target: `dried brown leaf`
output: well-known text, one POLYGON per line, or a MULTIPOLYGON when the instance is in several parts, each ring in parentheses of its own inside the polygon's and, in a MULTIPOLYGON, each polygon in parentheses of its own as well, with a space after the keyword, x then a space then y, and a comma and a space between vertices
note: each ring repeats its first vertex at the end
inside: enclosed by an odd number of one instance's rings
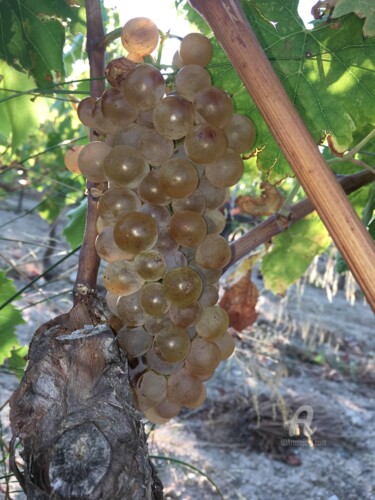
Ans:
POLYGON ((256 216, 268 216, 277 212, 281 207, 284 201, 284 198, 277 188, 267 182, 262 182, 260 185, 262 192, 261 196, 258 198, 247 195, 239 196, 236 200, 236 205, 240 210, 240 212, 256 216))
POLYGON ((238 331, 241 331, 252 324, 257 318, 256 306, 259 294, 257 287, 251 280, 251 271, 249 271, 235 284, 227 288, 221 300, 220 305, 225 309, 229 316, 230 320, 230 325, 238 331))

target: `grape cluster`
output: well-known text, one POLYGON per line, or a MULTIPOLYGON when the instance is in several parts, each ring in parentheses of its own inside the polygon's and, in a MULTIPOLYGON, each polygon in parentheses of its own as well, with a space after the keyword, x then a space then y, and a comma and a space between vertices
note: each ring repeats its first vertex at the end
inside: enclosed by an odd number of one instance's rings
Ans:
POLYGON ((228 264, 231 254, 228 243, 220 234, 226 222, 220 208, 226 199, 228 188, 239 181, 243 172, 242 154, 254 144, 255 125, 246 117, 234 113, 231 98, 222 90, 211 85, 211 76, 205 68, 213 54, 210 40, 199 33, 188 34, 182 41, 173 63, 179 67, 173 89, 168 89, 160 70, 142 60, 158 43, 158 31, 152 22, 141 17, 130 21, 123 27, 122 40, 131 60, 140 64, 130 64, 127 74, 104 92, 100 99, 86 98, 79 104, 78 115, 83 124, 106 136, 104 141, 94 141, 79 150, 78 169, 89 181, 108 184, 98 203, 98 234, 95 245, 98 255, 107 263, 103 276, 108 308, 124 323, 117 335, 118 345, 128 356, 132 382, 138 406, 150 421, 160 424, 177 415, 182 407, 194 408, 202 404, 206 395, 204 382, 212 376, 220 361, 229 357, 234 349, 234 341, 227 331, 229 322, 227 313, 218 305, 218 282, 223 268, 228 264))

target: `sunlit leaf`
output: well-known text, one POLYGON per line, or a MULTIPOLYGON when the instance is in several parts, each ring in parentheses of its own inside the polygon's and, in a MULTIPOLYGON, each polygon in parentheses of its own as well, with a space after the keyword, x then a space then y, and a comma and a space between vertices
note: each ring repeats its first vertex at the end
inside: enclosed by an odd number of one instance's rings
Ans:
MULTIPOLYGON (((7 304, 4 308, 0 310, 0 364, 3 364, 4 360, 9 357, 13 348, 19 348, 19 343, 15 333, 17 325, 24 323, 24 321, 20 312, 16 307, 11 304, 7 304)), ((7 278, 4 272, 0 270, 0 306, 8 300, 16 291, 11 280, 7 278)))
POLYGON ((270 252, 263 257, 261 268, 264 277, 265 287, 278 294, 284 294, 287 288, 298 280, 306 270, 314 257, 327 249, 331 242, 331 238, 323 224, 317 216, 314 214, 305 219, 295 223, 286 231, 273 238, 273 246, 270 252))
POLYGON ((354 12, 360 19, 365 18, 365 21, 363 25, 363 33, 365 37, 375 37, 375 5, 373 0, 337 0, 332 16, 333 18, 337 18, 344 15, 354 12))
POLYGON ((22 378, 26 364, 25 356, 27 355, 28 351, 27 345, 11 350, 11 354, 7 361, 6 365, 9 370, 15 373, 16 376, 20 379, 22 378))
MULTIPOLYGON (((44 122, 48 113, 48 108, 44 98, 39 98, 33 101, 29 94, 13 99, 0 102, 0 132, 4 137, 4 141, 11 145, 13 150, 18 148, 22 143, 26 141, 29 135, 38 131, 40 124, 44 122)), ((0 60, 0 73, 3 78, 0 83, 0 99, 6 98, 18 91, 22 92, 35 86, 33 79, 9 66, 4 62, 0 60), (10 89, 15 92, 4 91, 3 88, 10 89)))
POLYGON ((65 39, 65 27, 61 21, 73 20, 78 23, 78 9, 70 6, 65 0, 0 0, 0 58, 4 60, 18 70, 30 73, 34 78, 38 87, 45 87, 55 80, 59 80, 66 74, 63 62, 63 50, 65 39))
POLYGON ((69 211, 67 215, 70 220, 69 224, 66 227, 63 232, 67 240, 73 249, 80 245, 82 243, 84 234, 86 220, 87 206, 87 199, 84 199, 79 206, 69 211))

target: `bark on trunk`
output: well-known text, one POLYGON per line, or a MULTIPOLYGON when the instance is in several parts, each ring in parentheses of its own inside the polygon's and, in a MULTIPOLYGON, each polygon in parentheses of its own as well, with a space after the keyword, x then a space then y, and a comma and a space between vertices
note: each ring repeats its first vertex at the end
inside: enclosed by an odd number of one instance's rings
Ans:
POLYGON ((58 317, 43 325, 36 331, 30 347, 28 366, 23 379, 10 402, 11 410, 10 417, 13 434, 13 445, 19 440, 25 465, 22 474, 17 468, 13 458, 13 468, 29 499, 60 499, 64 498, 154 500, 163 499, 162 486, 148 457, 146 439, 140 419, 134 407, 132 395, 128 380, 127 360, 119 353, 113 332, 107 324, 100 303, 95 298, 88 298, 85 302, 81 302, 68 313, 58 317))

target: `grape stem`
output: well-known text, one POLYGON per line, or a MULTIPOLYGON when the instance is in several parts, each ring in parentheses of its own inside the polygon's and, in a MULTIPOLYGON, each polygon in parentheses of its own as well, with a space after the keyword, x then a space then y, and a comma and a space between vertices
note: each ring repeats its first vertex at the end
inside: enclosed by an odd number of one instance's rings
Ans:
POLYGON ((210 26, 265 120, 301 185, 314 206, 362 290, 370 306, 375 312, 375 268, 373 264, 375 260, 375 244, 347 198, 321 154, 314 140, 282 85, 247 20, 238 0, 189 0, 192 7, 202 15, 210 26))
MULTIPOLYGON (((95 249, 95 241, 97 234, 96 226, 98 217, 97 206, 97 199, 92 196, 91 189, 96 187, 94 183, 87 181, 86 186, 87 190, 88 202, 85 233, 79 256, 77 275, 73 291, 73 299, 74 305, 83 300, 87 295, 96 293, 97 278, 100 261, 95 249)), ((96 79, 104 76, 105 72, 105 46, 100 43, 104 36, 104 30, 102 20, 100 0, 86 0, 87 26, 87 51, 90 69, 90 95, 99 98, 105 90, 105 83, 104 79, 96 79)), ((93 131, 90 132, 90 140, 94 141, 93 131)))
MULTIPOLYGON (((271 240, 271 238, 282 232, 286 231, 293 224, 305 217, 316 209, 308 198, 290 207, 289 214, 284 214, 278 213, 273 215, 230 245, 232 253, 231 260, 223 271, 226 270, 259 246, 271 240)), ((344 176, 339 176, 338 179, 342 187, 346 194, 350 194, 361 187, 374 181, 375 179, 375 174, 369 171, 363 171, 355 174, 344 176)))

